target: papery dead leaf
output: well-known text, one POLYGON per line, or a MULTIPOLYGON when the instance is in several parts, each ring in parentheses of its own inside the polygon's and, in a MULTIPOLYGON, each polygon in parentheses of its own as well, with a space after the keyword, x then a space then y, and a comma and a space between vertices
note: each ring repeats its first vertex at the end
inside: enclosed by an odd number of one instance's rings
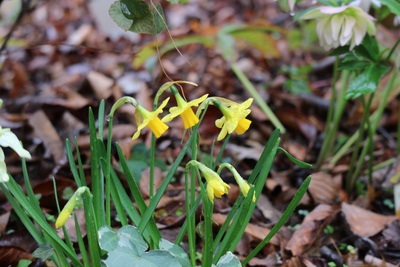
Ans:
POLYGON ((330 175, 324 172, 318 172, 312 174, 312 179, 308 189, 311 194, 316 202, 317 203, 321 203, 330 204, 334 202, 337 198, 338 196, 338 189, 333 181, 333 177, 330 175))
POLYGON ((66 156, 64 152, 63 142, 55 129, 43 110, 39 110, 33 114, 29 119, 29 123, 32 127, 36 136, 43 142, 46 148, 51 154, 54 160, 58 165, 66 160, 66 156))
POLYGON ((333 217, 335 209, 331 206, 324 204, 320 204, 310 213, 305 217, 300 227, 296 230, 291 238, 286 245, 285 249, 291 251, 293 255, 297 255, 305 251, 309 245, 311 245, 325 227, 333 217))
POLYGON ((341 209, 345 216, 347 221, 350 226, 352 232, 357 235, 364 237, 372 236, 380 232, 385 226, 387 224, 397 219, 400 219, 400 217, 396 216, 387 216, 381 215, 359 207, 345 203, 342 203, 341 209))

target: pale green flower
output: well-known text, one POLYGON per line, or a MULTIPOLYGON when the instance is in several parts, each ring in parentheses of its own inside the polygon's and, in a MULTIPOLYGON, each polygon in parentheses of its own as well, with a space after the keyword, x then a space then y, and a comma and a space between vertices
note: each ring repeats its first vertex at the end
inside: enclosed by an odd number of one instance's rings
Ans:
POLYGON ((301 18, 306 20, 310 19, 314 19, 317 21, 316 30, 322 47, 326 50, 328 50, 349 44, 351 50, 356 46, 360 45, 366 33, 373 35, 375 34, 376 30, 374 23, 375 19, 360 8, 355 6, 342 6, 340 7, 324 6, 312 10, 303 15, 301 18))
POLYGON ((84 186, 81 187, 80 186, 68 201, 61 212, 60 213, 56 220, 55 225, 56 229, 58 229, 65 225, 66 222, 74 210, 77 203, 81 197, 81 196, 86 190, 90 192, 88 187, 84 186))
MULTIPOLYGON (((10 129, 8 128, 3 129, 0 125, 0 146, 5 147, 9 147, 13 149, 21 158, 26 158, 30 159, 31 157, 30 153, 22 147, 22 146, 19 140, 14 133, 12 133, 10 129)), ((5 161, 5 156, 3 151, 1 147, 0 148, 0 182, 8 182, 9 180, 9 176, 7 172, 5 161)))

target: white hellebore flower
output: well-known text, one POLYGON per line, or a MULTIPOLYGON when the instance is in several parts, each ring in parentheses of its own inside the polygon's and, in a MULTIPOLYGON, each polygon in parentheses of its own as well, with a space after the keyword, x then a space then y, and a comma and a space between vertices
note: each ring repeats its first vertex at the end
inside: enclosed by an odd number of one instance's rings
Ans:
POLYGON ((352 50, 355 46, 360 45, 366 33, 373 35, 375 34, 376 30, 374 23, 375 19, 360 8, 355 6, 344 6, 340 7, 324 6, 310 11, 303 15, 302 19, 316 19, 317 22, 316 29, 320 42, 321 46, 326 50, 350 44, 350 50, 352 50))
MULTIPOLYGON (((10 147, 21 157, 30 159, 31 157, 30 153, 22 147, 22 146, 19 140, 14 133, 12 133, 10 129, 8 128, 3 129, 0 125, 0 146, 5 147, 10 147)), ((9 180, 9 176, 6 169, 5 158, 4 152, 3 151, 1 147, 0 148, 0 182, 8 182, 9 180)))
POLYGON ((351 6, 357 6, 364 10, 365 12, 369 12, 371 6, 371 2, 376 8, 380 8, 381 7, 381 3, 377 0, 356 0, 350 3, 351 6))

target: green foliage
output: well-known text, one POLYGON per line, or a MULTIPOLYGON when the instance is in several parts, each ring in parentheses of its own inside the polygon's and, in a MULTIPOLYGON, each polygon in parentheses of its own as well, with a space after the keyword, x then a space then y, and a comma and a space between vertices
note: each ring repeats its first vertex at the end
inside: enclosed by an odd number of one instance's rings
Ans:
POLYGON ((50 242, 47 242, 42 244, 32 253, 32 257, 39 258, 40 258, 44 261, 51 257, 53 254, 54 256, 54 250, 52 247, 50 242))
POLYGON ((143 33, 152 34, 155 36, 165 29, 165 19, 164 14, 162 8, 160 4, 152 5, 150 8, 144 1, 138 0, 121 0, 115 2, 110 6, 109 13, 111 17, 117 24, 121 28, 126 31, 130 31, 138 33, 143 33))
POLYGON ((396 15, 400 16, 400 3, 398 1, 394 0, 377 0, 380 2, 384 5, 388 7, 392 13, 396 14, 396 15))
POLYGON ((217 263, 215 266, 214 264, 211 266, 216 267, 240 267, 242 266, 239 259, 229 251, 224 255, 223 255, 217 263))
POLYGON ((31 260, 23 259, 19 261, 17 267, 28 267, 32 262, 31 260))
POLYGON ((164 266, 168 267, 183 266, 178 259, 185 263, 184 250, 175 245, 169 244, 167 240, 162 240, 163 249, 146 251, 148 249, 148 245, 144 240, 140 232, 135 227, 127 225, 121 228, 115 233, 113 229, 108 226, 104 226, 99 229, 99 244, 102 249, 107 252, 106 256, 107 258, 101 261, 108 266, 164 266), (170 250, 179 255, 179 258, 170 252, 170 250))
POLYGON ((188 3, 188 0, 166 0, 169 2, 173 4, 178 4, 179 3, 183 4, 188 3))
MULTIPOLYGON (((142 171, 149 167, 150 165, 150 159, 151 149, 147 148, 145 143, 137 143, 132 149, 132 156, 127 160, 127 164, 133 176, 138 183, 140 180, 142 171)), ((168 168, 162 158, 155 158, 155 166, 159 167, 162 171, 164 171, 168 168)))
POLYGON ((352 98, 354 99, 359 97, 362 95, 373 93, 376 89, 380 78, 384 75, 390 70, 389 66, 380 65, 376 64, 371 64, 356 78, 351 82, 346 93, 345 98, 347 99, 352 98))

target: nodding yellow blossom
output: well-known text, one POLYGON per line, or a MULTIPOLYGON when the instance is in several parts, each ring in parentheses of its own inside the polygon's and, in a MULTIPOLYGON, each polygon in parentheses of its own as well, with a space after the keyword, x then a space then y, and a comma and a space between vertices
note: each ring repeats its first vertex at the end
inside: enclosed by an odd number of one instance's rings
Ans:
MULTIPOLYGON (((234 176, 235 179, 238 185, 240 190, 245 197, 247 197, 248 191, 250 190, 250 186, 247 182, 247 181, 242 178, 242 177, 232 165, 228 163, 225 163, 221 164, 218 170, 219 173, 224 167, 225 167, 229 169, 234 176)), ((252 201, 255 202, 256 200, 255 193, 253 193, 253 196, 252 201)))
POLYGON ((238 135, 245 133, 248 129, 250 127, 251 121, 245 118, 252 112, 249 108, 253 101, 253 98, 251 98, 240 104, 233 102, 229 102, 229 105, 224 104, 218 100, 214 100, 213 103, 220 109, 224 116, 216 121, 215 124, 218 128, 221 128, 221 132, 219 134, 217 138, 218 141, 222 140, 227 134, 231 134, 234 130, 238 135))
POLYGON ((82 194, 83 194, 87 189, 89 193, 89 188, 85 186, 81 186, 83 187, 79 187, 69 200, 60 213, 56 220, 55 225, 56 229, 58 229, 65 225, 66 222, 72 213, 75 208, 76 204, 79 200, 80 199, 82 194))
POLYGON ((207 194, 211 202, 214 203, 214 196, 218 197, 219 199, 223 195, 228 193, 228 188, 230 188, 230 186, 224 182, 216 172, 207 167, 203 164, 196 162, 198 164, 195 164, 199 169, 203 175, 207 182, 207 189, 206 187, 207 194))
MULTIPOLYGON (((22 146, 19 140, 15 134, 11 132, 12 131, 8 128, 4 128, 4 130, 0 125, 0 146, 5 147, 9 147, 13 149, 21 158, 26 158, 30 159, 31 157, 30 153, 22 147, 22 146)), ((9 176, 7 172, 5 161, 5 156, 3 151, 1 147, 0 148, 0 182, 8 182, 9 180, 9 176)))
POLYGON ((138 138, 142 129, 147 126, 148 126, 157 138, 161 136, 169 127, 163 122, 158 118, 158 114, 160 114, 163 110, 163 109, 166 105, 169 99, 169 98, 165 99, 162 103, 155 111, 151 112, 146 109, 142 106, 137 103, 136 108, 136 120, 138 127, 136 133, 133 135, 132 140, 134 140, 138 138))
POLYGON ((184 124, 184 128, 186 129, 190 128, 198 123, 199 121, 198 117, 195 115, 191 107, 193 106, 197 106, 202 102, 208 97, 208 94, 204 95, 201 97, 197 99, 195 99, 189 102, 186 102, 175 87, 172 86, 171 89, 175 97, 177 102, 177 106, 169 109, 170 114, 166 115, 162 120, 162 122, 169 122, 174 118, 180 115, 182 119, 184 124))

